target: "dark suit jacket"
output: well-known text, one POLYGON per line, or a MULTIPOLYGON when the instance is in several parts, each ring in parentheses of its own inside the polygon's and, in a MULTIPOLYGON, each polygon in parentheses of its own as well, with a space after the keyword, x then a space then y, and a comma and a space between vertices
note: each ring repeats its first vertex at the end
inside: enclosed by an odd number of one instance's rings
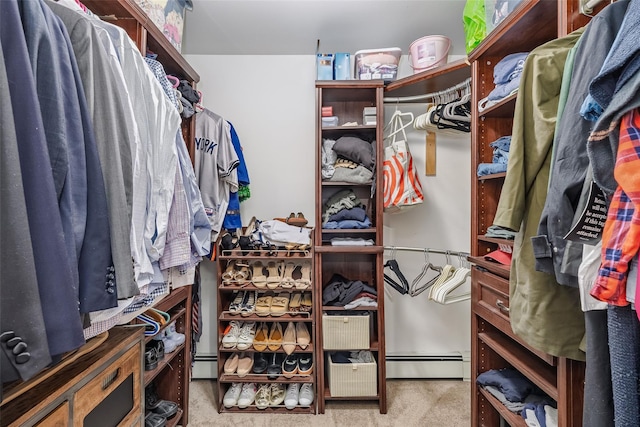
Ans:
MULTIPOLYGON (((72 284, 71 264, 68 258, 43 127, 33 76, 29 61, 17 0, 0 1, 0 36, 9 84, 9 92, 13 113, 25 199, 26 209, 41 303, 50 355, 58 355, 76 349, 85 343, 76 296, 72 284)), ((23 317, 17 304, 2 310, 2 321, 8 318, 30 325, 31 319, 23 317)), ((26 299, 24 304, 31 304, 26 299)), ((2 271, 8 267, 3 265, 2 271)))
POLYGON ((0 44, 0 142, 0 215, 2 219, 0 225, 0 291, 0 379, 2 383, 18 379, 27 380, 45 368, 51 361, 46 336, 35 269, 35 264, 29 230, 23 185, 22 184, 17 142, 2 49, 0 44))

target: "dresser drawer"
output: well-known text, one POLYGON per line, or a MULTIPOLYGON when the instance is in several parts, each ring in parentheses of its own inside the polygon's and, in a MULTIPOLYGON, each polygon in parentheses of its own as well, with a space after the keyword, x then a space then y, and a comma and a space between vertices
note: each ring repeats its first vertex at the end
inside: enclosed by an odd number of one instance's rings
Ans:
POLYGON ((472 270, 472 281, 474 284, 474 288, 477 292, 477 304, 484 309, 489 311, 505 321, 509 323, 509 284, 508 280, 487 272, 484 272, 474 267, 472 270))
POLYGON ((119 357, 102 372, 77 391, 74 396, 74 425, 80 426, 85 425, 96 425, 102 421, 107 425, 129 426, 136 420, 140 419, 142 412, 140 397, 142 393, 141 388, 141 353, 140 346, 136 345, 119 357))

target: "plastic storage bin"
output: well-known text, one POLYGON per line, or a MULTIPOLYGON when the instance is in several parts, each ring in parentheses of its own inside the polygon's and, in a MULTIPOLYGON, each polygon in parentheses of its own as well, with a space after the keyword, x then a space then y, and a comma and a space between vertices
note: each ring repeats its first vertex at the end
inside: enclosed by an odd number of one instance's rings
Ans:
POLYGON ((325 350, 349 350, 370 349, 370 315, 351 316, 323 314, 323 346, 325 350))
POLYGON ((327 369, 328 373, 329 385, 330 392, 332 397, 377 396, 377 364, 375 361, 371 363, 333 363, 331 356, 329 356, 327 369))
POLYGON ((421 37, 410 44, 410 52, 411 66, 414 70, 414 74, 441 66, 447 63, 448 54, 451 44, 450 39, 444 36, 437 35, 421 37))
POLYGON ((354 76, 360 80, 365 80, 382 79, 388 81, 395 80, 397 76, 398 66, 402 52, 401 48, 395 48, 375 49, 361 50, 355 53, 354 70, 354 76))

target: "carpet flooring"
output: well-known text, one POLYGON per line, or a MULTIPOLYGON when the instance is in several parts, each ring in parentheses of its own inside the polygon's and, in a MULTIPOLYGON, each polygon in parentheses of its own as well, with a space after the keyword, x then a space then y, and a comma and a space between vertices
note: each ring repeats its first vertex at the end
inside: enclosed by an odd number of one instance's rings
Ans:
POLYGON ((218 402, 216 382, 211 380, 193 380, 190 384, 189 426, 196 427, 221 426, 240 427, 298 427, 303 426, 320 427, 369 427, 373 426, 388 427, 400 426, 405 427, 461 427, 470 425, 470 382, 443 380, 387 380, 387 394, 388 414, 380 414, 376 402, 339 401, 327 401, 325 414, 310 415, 306 414, 218 413, 218 402))

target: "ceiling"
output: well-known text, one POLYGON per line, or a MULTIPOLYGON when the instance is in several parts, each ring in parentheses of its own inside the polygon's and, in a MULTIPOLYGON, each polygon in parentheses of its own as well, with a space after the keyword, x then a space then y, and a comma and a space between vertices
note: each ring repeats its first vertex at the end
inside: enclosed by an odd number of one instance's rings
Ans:
POLYGON ((317 52, 326 53, 345 52, 354 53, 359 50, 398 47, 407 55, 410 43, 421 37, 429 35, 444 35, 452 40, 450 55, 465 55, 462 16, 465 0, 386 0, 382 1, 374 0, 297 0, 281 1, 259 0, 194 0, 193 10, 186 12, 182 54, 224 55, 312 55, 317 52))

